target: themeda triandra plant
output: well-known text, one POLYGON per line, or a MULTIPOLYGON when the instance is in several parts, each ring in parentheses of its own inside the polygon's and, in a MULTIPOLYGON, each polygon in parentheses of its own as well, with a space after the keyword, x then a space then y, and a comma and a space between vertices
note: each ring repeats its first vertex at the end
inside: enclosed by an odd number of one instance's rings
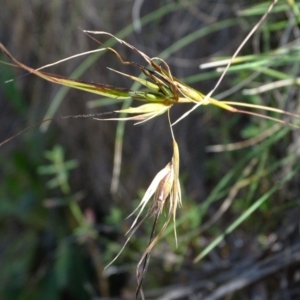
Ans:
MULTIPOLYGON (((128 238, 120 252, 122 251, 140 225, 149 217, 153 217, 153 226, 148 246, 144 252, 137 266, 137 276, 138 284, 136 298, 142 293, 142 284, 149 260, 151 251, 171 221, 173 221, 175 238, 177 244, 176 227, 176 211, 181 202, 181 196, 179 178, 179 149, 172 130, 172 124, 169 113, 173 106, 191 103, 197 107, 201 105, 214 105, 234 113, 243 113, 270 119, 276 122, 298 127, 296 124, 267 115, 263 115, 247 109, 254 109, 288 115, 294 117, 300 116, 277 108, 240 102, 222 101, 210 97, 213 91, 206 95, 185 84, 174 76, 166 62, 159 58, 151 58, 133 46, 109 33, 84 31, 88 34, 98 34, 111 36, 123 45, 138 53, 146 61, 147 67, 134 62, 125 60, 115 49, 108 47, 97 50, 102 51, 107 50, 113 52, 122 63, 134 66, 140 70, 143 76, 138 77, 112 70, 142 85, 142 89, 136 90, 95 83, 90 83, 78 80, 74 80, 47 73, 42 70, 50 65, 38 69, 34 69, 23 64, 13 57, 7 49, 0 43, 0 49, 13 61, 15 65, 48 81, 115 99, 130 99, 142 102, 140 106, 114 111, 114 113, 128 114, 128 117, 121 117, 103 118, 95 117, 95 119, 104 121, 113 120, 132 120, 138 123, 145 122, 165 113, 168 117, 170 126, 173 148, 173 155, 171 160, 163 169, 159 171, 146 191, 140 203, 131 215, 137 214, 127 234, 128 238), (163 210, 167 210, 166 221, 156 234, 155 232, 156 223, 163 210), (145 215, 141 217, 147 206, 150 206, 145 215), (243 106, 245 109, 238 109, 243 106)), ((258 23, 259 26, 272 7, 278 1, 273 1, 268 11, 258 23)), ((240 47, 229 62, 221 78, 222 79, 231 62, 237 54, 240 47)), ((251 35, 257 28, 257 26, 247 37, 241 46, 247 41, 251 35)), ((187 113, 182 117, 188 117, 187 113)), ((220 83, 220 79, 216 86, 220 83)))

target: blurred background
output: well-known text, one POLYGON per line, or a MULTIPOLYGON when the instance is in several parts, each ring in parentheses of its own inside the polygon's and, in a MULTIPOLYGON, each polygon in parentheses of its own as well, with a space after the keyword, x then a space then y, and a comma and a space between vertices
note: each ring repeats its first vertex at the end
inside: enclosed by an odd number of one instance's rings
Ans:
MULTIPOLYGON (((133 299, 136 286, 135 267, 148 243, 153 220, 148 219, 136 233, 119 258, 108 269, 103 269, 117 254, 126 240, 125 234, 133 220, 126 218, 135 208, 154 176, 169 162, 172 155, 171 140, 167 119, 165 115, 135 127, 132 122, 100 122, 91 118, 55 120, 33 128, 0 147, 0 298, 8 300, 41 299, 133 299)), ((299 208, 300 196, 299 173, 299 129, 254 116, 234 114, 211 106, 202 106, 173 128, 181 153, 180 177, 183 195, 183 207, 178 210, 177 231, 179 244, 176 249, 172 227, 153 250, 144 286, 146 299, 300 299, 300 275, 299 208)), ((229 58, 268 8, 270 1, 178 0, 134 0, 97 1, 63 0, 44 1, 32 0, 12 0, 1 3, 0 20, 0 40, 17 59, 26 65, 36 68, 82 52, 97 49, 100 43, 83 33, 82 29, 106 31, 118 36, 152 57, 158 56, 166 60, 174 76, 206 94, 213 88, 221 73, 214 67, 203 68, 205 63, 229 58)), ((275 8, 244 48, 215 93, 216 98, 271 106, 299 114, 299 68, 300 58, 299 1, 279 0, 275 8)), ((124 103, 75 90, 71 90, 45 81, 7 64, 0 63, 0 137, 1 142, 44 118, 107 112, 120 109, 124 103)), ((107 67, 139 76, 138 70, 122 64, 112 53, 101 52, 88 56, 82 56, 48 68, 47 72, 72 78, 130 88, 132 83, 122 76, 109 71, 107 67)), ((97 41, 113 47, 127 60, 146 64, 137 54, 106 36, 97 35, 97 41)), ((173 108, 171 119, 175 120, 192 106, 173 108)), ((298 124, 298 120, 271 113, 271 117, 298 124)), ((5 56, 0 54, 1 62, 10 62, 5 56)))

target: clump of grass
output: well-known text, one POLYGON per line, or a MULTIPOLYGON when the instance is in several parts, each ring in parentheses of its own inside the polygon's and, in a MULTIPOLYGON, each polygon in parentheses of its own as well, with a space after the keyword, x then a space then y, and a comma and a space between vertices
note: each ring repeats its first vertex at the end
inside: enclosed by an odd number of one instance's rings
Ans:
MULTIPOLYGON (((33 69, 19 62, 1 44, 1 50, 12 59, 16 65, 46 80, 66 86, 86 91, 117 100, 125 100, 130 99, 145 103, 139 106, 113 111, 118 114, 128 114, 133 116, 106 118, 95 118, 102 121, 113 120, 123 121, 133 120, 139 123, 151 120, 162 114, 168 114, 174 105, 194 104, 194 110, 201 105, 212 105, 229 111, 233 113, 241 113, 264 118, 280 123, 287 124, 298 128, 298 125, 283 119, 237 108, 241 106, 247 109, 254 109, 296 117, 300 117, 295 113, 291 113, 281 109, 262 105, 229 101, 221 101, 210 97, 219 84, 244 43, 238 49, 232 58, 226 62, 227 66, 215 87, 211 92, 205 95, 185 84, 172 75, 170 68, 164 60, 159 58, 151 58, 130 44, 105 32, 92 32, 86 31, 86 33, 95 34, 110 35, 122 44, 139 54, 149 66, 145 66, 126 60, 113 48, 105 47, 97 51, 107 50, 114 53, 122 63, 134 66, 140 70, 144 77, 137 77, 115 71, 143 86, 143 89, 136 90, 100 84, 90 83, 61 77, 43 72, 43 68, 33 69)), ((177 206, 181 201, 179 179, 179 150, 174 135, 172 134, 174 155, 170 163, 158 173, 149 187, 136 210, 138 214, 128 232, 128 238, 126 244, 137 229, 147 217, 154 216, 153 227, 149 243, 137 267, 138 288, 136 297, 142 292, 141 287, 150 257, 151 250, 165 231, 172 218, 174 223, 175 238, 177 241, 175 224, 177 206), (157 220, 168 202, 169 212, 166 220, 158 234, 154 233, 157 220), (153 195, 152 203, 145 217, 138 223, 139 218, 153 195)), ((266 198, 258 200, 255 206, 251 207, 233 226, 242 221, 260 205, 266 198)), ((174 125, 183 118, 188 117, 190 111, 173 123, 174 125)), ((259 26, 272 8, 272 5, 258 24, 259 26)), ((256 25, 245 40, 245 43, 254 31, 258 29, 256 25)), ((203 252, 198 258, 203 257, 203 252)), ((170 121, 170 128, 173 128, 170 121)))

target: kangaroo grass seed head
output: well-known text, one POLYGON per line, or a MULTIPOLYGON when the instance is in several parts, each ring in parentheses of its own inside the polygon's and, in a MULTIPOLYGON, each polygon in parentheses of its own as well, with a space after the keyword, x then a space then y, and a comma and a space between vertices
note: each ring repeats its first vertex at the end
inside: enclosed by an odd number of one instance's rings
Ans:
MULTIPOLYGON (((249 107, 248 103, 241 103, 226 101, 221 101, 211 98, 212 91, 206 95, 188 86, 172 75, 171 71, 167 63, 162 59, 156 57, 152 59, 144 53, 133 46, 109 33, 100 31, 96 32, 88 31, 83 31, 90 34, 98 34, 111 36, 123 45, 131 49, 140 55, 150 67, 146 67, 134 62, 125 60, 115 49, 108 47, 101 48, 97 51, 103 51, 105 50, 113 52, 123 64, 132 65, 140 70, 146 79, 141 77, 137 77, 114 70, 113 71, 127 77, 143 86, 145 89, 133 90, 125 88, 101 84, 90 83, 78 80, 71 79, 43 72, 41 70, 58 62, 36 69, 27 66, 21 63, 13 57, 5 47, 0 42, 0 50, 8 56, 13 61, 16 66, 24 69, 46 80, 62 85, 82 90, 118 100, 125 100, 130 99, 145 102, 150 106, 145 106, 130 108, 126 110, 120 110, 115 112, 129 114, 135 114, 137 116, 120 118, 113 118, 109 120, 134 120, 144 122, 167 112, 173 105, 177 104, 194 103, 194 107, 184 114, 171 125, 174 125, 189 115, 195 109, 202 105, 214 105, 226 110, 237 113, 250 114, 264 118, 268 118, 278 122, 286 123, 278 119, 262 114, 239 110, 234 106, 242 106, 249 107)), ((262 109, 266 111, 272 111, 272 108, 265 106, 260 106, 252 105, 251 108, 256 109, 262 109)), ((64 59, 59 62, 81 55, 90 54, 91 50, 87 52, 75 55, 69 58, 64 59)))
POLYGON ((176 210, 178 205, 181 205, 181 193, 179 179, 179 153, 177 144, 174 140, 173 145, 173 156, 171 161, 161 170, 157 173, 150 185, 146 191, 140 203, 136 209, 131 213, 129 217, 139 211, 129 230, 127 234, 133 229, 143 211, 150 200, 153 197, 152 205, 147 214, 148 215, 160 215, 164 209, 165 205, 169 204, 169 211, 167 221, 168 223, 170 220, 170 216, 173 216, 175 222, 176 210))
POLYGON ((149 211, 150 215, 157 216, 161 214, 163 210, 166 200, 169 196, 171 191, 174 179, 174 171, 170 162, 165 168, 166 173, 165 175, 160 181, 154 194, 153 199, 152 205, 149 211))
POLYGON ((146 255, 149 254, 164 232, 170 222, 173 218, 174 226, 174 233, 176 244, 177 246, 176 221, 176 211, 178 206, 181 205, 181 192, 179 178, 179 150, 176 141, 173 139, 173 156, 171 161, 162 169, 158 172, 147 189, 139 204, 135 209, 128 217, 129 218, 137 213, 137 214, 126 234, 127 239, 122 248, 116 256, 107 267, 111 265, 121 254, 135 232, 148 217, 154 217, 154 223, 153 236, 151 235, 149 244, 142 257, 138 265, 139 268, 146 255), (162 213, 162 212, 167 206, 169 207, 166 220, 163 225, 158 234, 154 234, 155 225, 158 218, 162 213), (142 220, 139 220, 149 202, 151 202, 150 207, 142 220))
POLYGON ((164 113, 170 109, 171 105, 166 105, 162 103, 150 103, 152 104, 147 104, 136 107, 131 107, 127 109, 119 110, 115 111, 116 113, 131 114, 136 114, 135 116, 129 117, 123 117, 113 118, 103 119, 95 118, 95 120, 118 121, 127 121, 129 120, 140 121, 135 124, 139 124, 147 121, 155 117, 164 113))

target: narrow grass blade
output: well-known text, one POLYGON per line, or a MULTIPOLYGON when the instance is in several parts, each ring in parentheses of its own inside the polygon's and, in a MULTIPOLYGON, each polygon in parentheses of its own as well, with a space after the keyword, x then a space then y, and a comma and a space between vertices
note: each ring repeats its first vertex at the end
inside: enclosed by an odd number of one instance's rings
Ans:
POLYGON ((275 184, 270 190, 261 197, 251 206, 233 223, 220 235, 207 247, 197 256, 194 260, 195 263, 199 261, 204 257, 222 241, 224 240, 225 236, 232 232, 235 229, 245 220, 256 210, 266 201, 278 190, 288 181, 299 171, 299 167, 293 171, 283 178, 280 182, 275 184))

